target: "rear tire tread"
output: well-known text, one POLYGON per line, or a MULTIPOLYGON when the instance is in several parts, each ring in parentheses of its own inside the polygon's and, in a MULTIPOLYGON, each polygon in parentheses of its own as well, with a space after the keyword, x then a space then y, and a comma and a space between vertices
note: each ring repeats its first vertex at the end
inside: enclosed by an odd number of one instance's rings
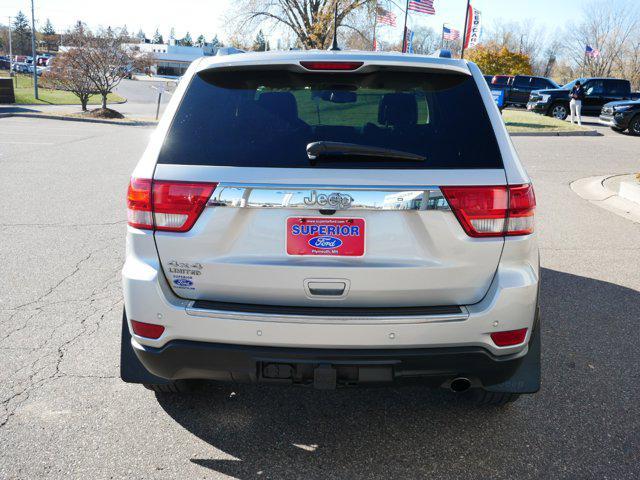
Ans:
POLYGON ((169 393, 173 394, 186 393, 191 391, 190 385, 184 381, 175 381, 170 383, 162 384, 142 384, 147 389, 153 391, 157 393, 169 393))

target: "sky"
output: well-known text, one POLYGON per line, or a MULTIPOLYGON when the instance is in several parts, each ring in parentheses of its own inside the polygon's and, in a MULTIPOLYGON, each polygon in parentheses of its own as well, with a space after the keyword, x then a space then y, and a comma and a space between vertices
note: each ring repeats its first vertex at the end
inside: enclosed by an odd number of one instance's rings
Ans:
MULTIPOLYGON (((41 27, 48 17, 58 31, 63 31, 80 19, 93 28, 100 26, 121 26, 126 24, 130 33, 137 33, 140 27, 150 38, 158 27, 166 39, 172 26, 176 29, 176 37, 181 38, 188 30, 194 39, 201 33, 209 40, 216 34, 222 39, 227 38, 228 33, 225 29, 225 13, 234 0, 59 0, 35 0, 36 21, 41 27)), ((490 27, 497 21, 513 21, 532 20, 537 27, 544 26, 551 31, 562 28, 573 16, 579 16, 582 6, 588 0, 472 0, 473 6, 482 12, 485 27, 490 27)), ((466 0, 435 0, 436 16, 412 14, 409 20, 409 26, 426 25, 439 31, 443 23, 449 23, 452 28, 463 29, 466 0)), ((0 23, 6 24, 8 15, 14 16, 19 9, 30 17, 30 0, 0 0, 0 23)), ((390 40, 402 36, 403 13, 397 8, 398 28, 384 27, 380 37, 390 40)), ((405 0, 393 0, 403 7, 405 0)), ((276 42, 272 36, 272 46, 276 42)))

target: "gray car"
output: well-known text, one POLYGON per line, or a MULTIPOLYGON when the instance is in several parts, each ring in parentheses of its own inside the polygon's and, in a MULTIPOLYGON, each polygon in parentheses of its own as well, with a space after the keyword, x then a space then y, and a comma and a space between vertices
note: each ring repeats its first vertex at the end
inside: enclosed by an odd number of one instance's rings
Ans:
POLYGON ((207 57, 193 63, 181 81, 149 145, 132 174, 128 195, 127 258, 122 272, 125 304, 122 337, 122 378, 161 392, 183 392, 197 379, 311 386, 321 389, 414 381, 463 393, 484 403, 502 404, 538 390, 540 381, 539 262, 534 220, 535 199, 531 182, 519 160, 480 69, 468 61, 396 53, 293 51, 207 57))

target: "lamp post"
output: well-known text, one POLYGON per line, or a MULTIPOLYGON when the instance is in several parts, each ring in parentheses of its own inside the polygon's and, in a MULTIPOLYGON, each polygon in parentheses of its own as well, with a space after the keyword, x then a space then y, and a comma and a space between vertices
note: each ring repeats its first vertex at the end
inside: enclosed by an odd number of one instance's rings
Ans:
POLYGON ((12 65, 13 67, 12 52, 12 42, 11 21, 11 16, 9 16, 8 19, 9 20, 8 24, 8 28, 9 50, 9 77, 13 76, 13 70, 12 65))
POLYGON ((32 62, 33 69, 34 91, 34 95, 35 99, 39 99, 38 90, 37 66, 36 49, 36 36, 35 25, 34 4, 34 0, 31 0, 32 25, 32 52, 33 64, 32 62))

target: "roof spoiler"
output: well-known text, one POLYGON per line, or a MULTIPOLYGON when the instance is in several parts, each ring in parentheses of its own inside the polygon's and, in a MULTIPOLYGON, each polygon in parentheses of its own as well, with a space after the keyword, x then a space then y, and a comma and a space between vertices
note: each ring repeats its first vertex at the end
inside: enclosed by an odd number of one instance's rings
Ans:
POLYGON ((216 56, 223 56, 242 53, 246 53, 244 52, 246 51, 232 47, 222 47, 217 50, 216 56))

